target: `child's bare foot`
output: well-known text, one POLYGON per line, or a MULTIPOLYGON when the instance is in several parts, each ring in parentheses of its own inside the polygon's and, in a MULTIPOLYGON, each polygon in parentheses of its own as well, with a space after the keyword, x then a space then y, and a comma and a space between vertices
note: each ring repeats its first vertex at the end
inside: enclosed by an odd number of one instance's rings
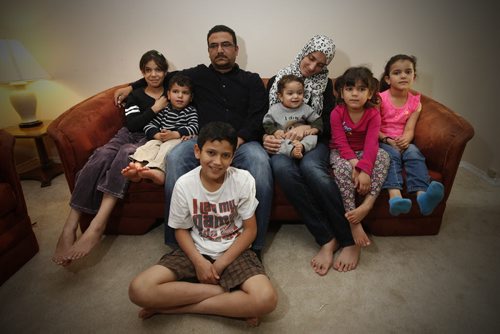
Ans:
POLYGON ((329 270, 333 264, 333 253, 337 250, 338 246, 336 239, 333 240, 322 246, 317 254, 311 261, 311 265, 313 269, 318 275, 322 276, 326 275, 329 270))
POLYGON ((371 242, 364 230, 361 224, 352 224, 350 225, 353 238, 354 240, 356 245, 365 247, 370 245, 372 243, 371 242))
POLYGON ((292 150, 291 155, 293 158, 299 159, 303 158, 303 151, 304 147, 302 143, 300 141, 296 140, 291 143, 295 146, 294 147, 292 150))
POLYGON ((89 228, 84 233, 73 245, 70 249, 65 255, 65 259, 70 260, 76 260, 81 258, 87 255, 92 249, 100 241, 102 236, 102 232, 96 231, 89 228))
POLYGON ((144 320, 149 318, 158 313, 156 310, 143 308, 143 309, 140 310, 138 314, 138 317, 144 320))
POLYGON ((351 245, 353 246, 344 247, 340 252, 334 263, 333 268, 340 272, 345 272, 353 270, 357 267, 359 260, 361 248, 356 245, 351 245))
POLYGON ((151 180, 154 183, 159 185, 163 185, 165 181, 165 173, 159 169, 153 168, 143 167, 138 172, 140 177, 142 178, 151 180))
POLYGON ((254 318, 249 318, 245 319, 246 323, 251 327, 258 327, 260 324, 260 318, 256 317, 252 317, 254 318))
POLYGON ((367 216, 372 207, 365 203, 363 203, 356 208, 350 211, 346 212, 345 216, 350 223, 353 224, 357 224, 361 223, 363 219, 367 216))
POLYGON ((138 173, 138 167, 136 163, 132 162, 130 162, 128 166, 121 170, 122 175, 128 179, 133 182, 140 182, 141 180, 141 178, 138 173))
POLYGON ((75 242, 76 238, 76 230, 71 228, 67 228, 65 227, 62 232, 59 238, 57 243, 55 252, 52 258, 52 261, 57 264, 63 266, 68 266, 71 260, 65 258, 65 254, 69 251, 75 242))

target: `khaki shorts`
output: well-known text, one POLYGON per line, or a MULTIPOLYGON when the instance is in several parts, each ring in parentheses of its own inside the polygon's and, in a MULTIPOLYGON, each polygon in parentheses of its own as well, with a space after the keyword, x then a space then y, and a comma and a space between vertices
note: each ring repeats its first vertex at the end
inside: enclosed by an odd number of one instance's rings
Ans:
MULTIPOLYGON (((238 287, 250 277, 260 274, 266 275, 263 265, 252 250, 248 249, 241 254, 229 265, 225 269, 220 276, 219 284, 227 291, 238 287)), ((185 280, 193 282, 198 282, 194 265, 180 248, 176 248, 166 254, 159 260, 158 264, 164 266, 173 271, 176 275, 178 280, 185 280)), ((215 261, 206 255, 203 256, 213 263, 215 261)))

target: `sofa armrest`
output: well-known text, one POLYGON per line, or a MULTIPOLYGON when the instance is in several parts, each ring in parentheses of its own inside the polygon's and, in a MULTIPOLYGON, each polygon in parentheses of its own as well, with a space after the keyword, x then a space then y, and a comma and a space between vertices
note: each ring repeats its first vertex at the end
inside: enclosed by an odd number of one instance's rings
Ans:
MULTIPOLYGON (((25 200, 19 176, 16 169, 16 165, 14 157, 14 153, 15 137, 5 131, 0 129, 0 155, 2 159, 0 162, 0 183, 5 185, 1 188, 7 193, 7 189, 12 192, 11 198, 1 198, 1 201, 13 200, 18 214, 24 215, 28 216, 25 200)), ((0 225, 0 231, 1 229, 1 223, 0 225)))
POLYGON ((422 95, 421 100, 422 106, 422 110, 415 129, 415 143, 419 148, 426 158, 426 162, 429 169, 439 172, 442 176, 442 182, 445 188, 445 202, 448 197, 455 177, 458 169, 461 158, 467 143, 474 136, 474 129, 465 119, 445 106, 426 96, 422 95))
POLYGON ((99 93, 83 101, 72 107, 63 113, 50 124, 47 130, 49 136, 53 139, 59 154, 70 190, 73 191, 76 173, 83 167, 94 150, 108 142, 124 124, 125 120, 123 108, 119 108, 114 105, 113 94, 115 90, 126 85, 119 85, 99 93))

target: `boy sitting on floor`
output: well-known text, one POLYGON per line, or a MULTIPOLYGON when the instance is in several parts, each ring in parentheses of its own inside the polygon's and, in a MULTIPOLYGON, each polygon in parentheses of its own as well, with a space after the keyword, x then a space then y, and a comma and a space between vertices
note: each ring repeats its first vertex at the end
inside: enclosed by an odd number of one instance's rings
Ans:
POLYGON ((229 124, 221 122, 212 122, 203 127, 199 134, 195 148, 195 157, 200 160, 200 166, 180 177, 176 183, 173 191, 168 225, 175 229, 176 239, 180 247, 164 255, 157 264, 138 275, 130 284, 129 295, 132 302, 144 308, 139 312, 139 317, 145 319, 157 313, 191 313, 210 314, 238 318, 245 318, 250 325, 258 326, 260 317, 273 311, 277 303, 277 295, 259 259, 250 247, 256 236, 257 230, 255 212, 258 202, 255 196, 255 180, 248 171, 230 167, 237 145, 237 133, 229 124))

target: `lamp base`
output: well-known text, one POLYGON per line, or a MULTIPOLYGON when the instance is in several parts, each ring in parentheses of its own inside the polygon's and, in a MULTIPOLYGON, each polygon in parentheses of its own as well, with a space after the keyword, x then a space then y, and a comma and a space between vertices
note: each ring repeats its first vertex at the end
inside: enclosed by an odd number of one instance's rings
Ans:
POLYGON ((38 126, 42 124, 43 122, 39 120, 35 120, 37 121, 25 122, 19 124, 19 128, 29 128, 38 126))

